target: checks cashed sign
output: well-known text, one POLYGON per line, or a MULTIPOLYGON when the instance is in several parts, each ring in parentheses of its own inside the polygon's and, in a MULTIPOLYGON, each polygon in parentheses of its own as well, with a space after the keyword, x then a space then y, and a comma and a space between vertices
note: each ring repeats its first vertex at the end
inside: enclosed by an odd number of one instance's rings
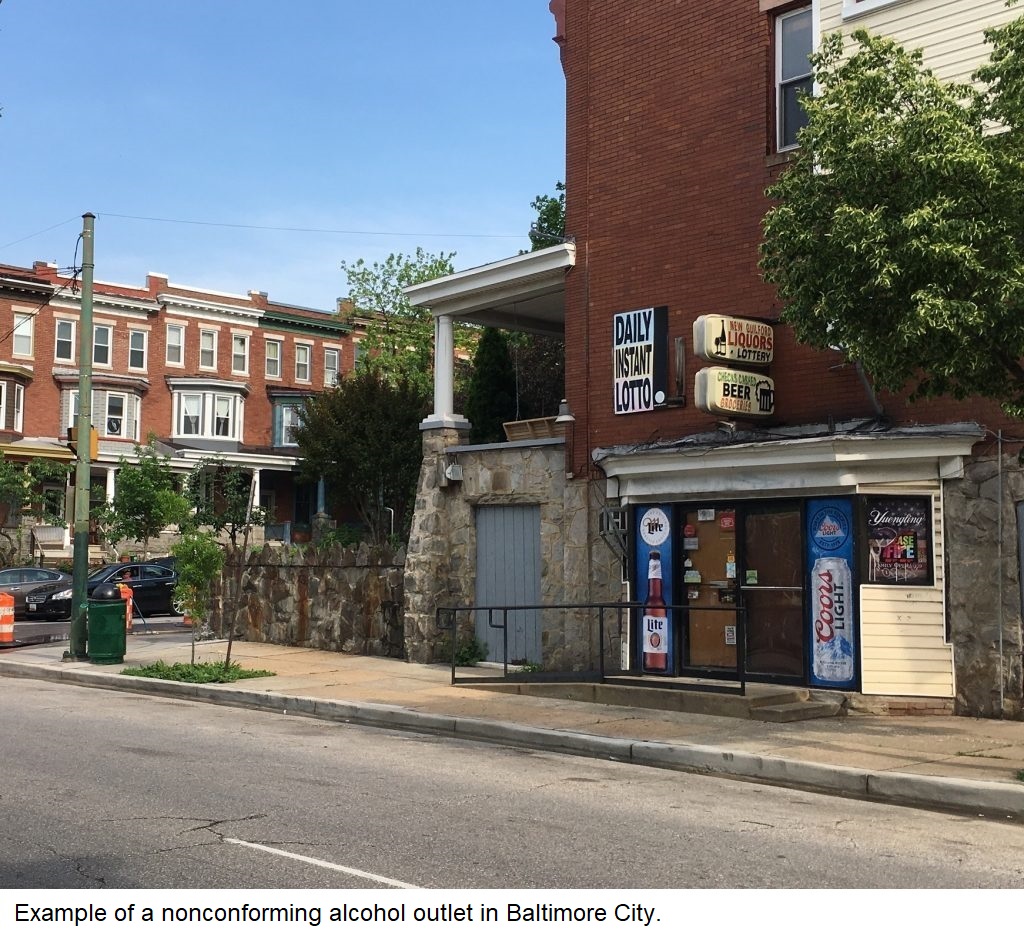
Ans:
POLYGON ((614 414, 626 414, 653 410, 666 402, 667 344, 667 307, 652 307, 644 309, 613 314, 613 327, 614 414))
POLYGON ((699 371, 695 378, 695 403, 698 408, 710 413, 733 417, 761 418, 771 416, 774 411, 774 383, 771 378, 762 374, 721 367, 709 367, 699 371))

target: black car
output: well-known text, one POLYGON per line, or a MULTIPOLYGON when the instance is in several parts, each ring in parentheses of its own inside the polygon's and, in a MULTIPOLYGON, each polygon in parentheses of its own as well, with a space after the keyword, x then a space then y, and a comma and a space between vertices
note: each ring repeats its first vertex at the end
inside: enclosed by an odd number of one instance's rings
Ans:
POLYGON ((23 619, 36 613, 35 604, 31 598, 39 594, 45 594, 58 591, 71 584, 71 575, 57 570, 38 567, 18 567, 0 570, 0 593, 11 595, 14 600, 14 611, 15 619, 23 619))
MULTIPOLYGON (((87 592, 90 597, 98 586, 106 584, 115 585, 126 584, 132 588, 135 607, 142 615, 175 614, 183 612, 172 597, 179 577, 175 571, 164 565, 150 562, 112 564, 90 571, 87 583, 87 592)), ((53 619, 70 619, 71 607, 71 585, 69 581, 66 586, 50 591, 36 601, 38 614, 53 619)))

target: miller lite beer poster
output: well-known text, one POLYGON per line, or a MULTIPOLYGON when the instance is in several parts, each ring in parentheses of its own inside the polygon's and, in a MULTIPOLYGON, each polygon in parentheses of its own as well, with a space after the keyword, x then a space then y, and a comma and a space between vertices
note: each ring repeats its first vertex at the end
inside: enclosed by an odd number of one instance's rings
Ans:
POLYGON ((635 599, 644 605, 638 615, 640 663, 643 672, 666 673, 672 670, 672 573, 673 569, 672 506, 638 506, 636 510, 636 540, 635 599))
POLYGON ((811 685, 848 689, 854 686, 856 674, 856 649, 854 603, 852 502, 848 498, 810 500, 807 504, 809 588, 810 597, 811 685))

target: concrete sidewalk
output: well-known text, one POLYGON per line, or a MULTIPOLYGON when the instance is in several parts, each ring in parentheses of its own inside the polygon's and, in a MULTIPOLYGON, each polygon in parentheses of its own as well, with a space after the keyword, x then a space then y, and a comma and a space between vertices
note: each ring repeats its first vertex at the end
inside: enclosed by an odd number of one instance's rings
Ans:
MULTIPOLYGON (((124 666, 61 661, 66 645, 25 646, 0 651, 0 678, 39 679, 293 714, 492 742, 745 779, 860 798, 1024 820, 1024 783, 1016 778, 1024 769, 1024 723, 952 717, 847 716, 779 724, 737 718, 553 699, 450 685, 450 666, 413 664, 391 659, 358 656, 258 643, 234 642, 232 658, 244 667, 271 670, 275 676, 223 685, 189 685, 120 675, 125 665, 190 661, 189 633, 181 629, 167 633, 130 636, 124 666)), ((223 660, 224 642, 197 644, 197 661, 223 660)), ((459 669, 459 675, 488 674, 486 669, 459 669)))

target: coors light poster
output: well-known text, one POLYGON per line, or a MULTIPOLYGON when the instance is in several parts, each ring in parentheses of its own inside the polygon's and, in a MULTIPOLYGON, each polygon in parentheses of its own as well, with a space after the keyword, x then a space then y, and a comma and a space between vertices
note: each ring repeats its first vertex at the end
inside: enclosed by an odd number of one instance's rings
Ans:
POLYGON ((808 547, 808 567, 810 571, 810 680, 812 685, 836 688, 853 688, 856 676, 854 599, 852 502, 849 498, 812 499, 807 503, 808 547))

